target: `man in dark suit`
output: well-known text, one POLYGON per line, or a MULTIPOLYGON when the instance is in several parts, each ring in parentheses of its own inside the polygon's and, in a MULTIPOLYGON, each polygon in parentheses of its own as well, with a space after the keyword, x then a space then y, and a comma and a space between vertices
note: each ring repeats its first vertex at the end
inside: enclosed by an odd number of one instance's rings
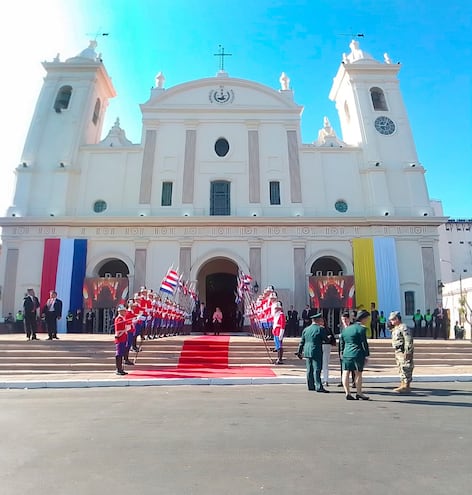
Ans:
POLYGON ((205 303, 201 302, 198 311, 198 327, 199 331, 205 334, 206 334, 208 325, 209 316, 209 312, 205 305, 205 303))
POLYGON ((309 326, 311 322, 310 317, 310 312, 312 311, 309 305, 306 305, 305 309, 302 311, 303 329, 309 326))
POLYGON ((40 303, 33 289, 28 289, 23 302, 24 324, 27 340, 37 340, 36 331, 37 333, 37 326, 38 310, 40 307, 40 303))
POLYGON ((57 334, 57 322, 62 316, 62 302, 59 298, 58 300, 56 291, 50 291, 50 296, 46 304, 43 308, 42 312, 45 316, 45 320, 48 332, 48 340, 58 339, 57 334))
POLYGON ((310 315, 312 324, 303 330, 297 353, 299 359, 305 358, 306 362, 306 370, 308 390, 324 393, 330 393, 322 385, 321 379, 322 361, 323 352, 322 347, 323 341, 326 336, 326 330, 319 324, 323 323, 323 317, 321 311, 310 315))
POLYGON ((298 313, 291 304, 290 309, 287 313, 287 328, 288 332, 287 337, 298 337, 299 335, 298 328, 299 330, 298 313))

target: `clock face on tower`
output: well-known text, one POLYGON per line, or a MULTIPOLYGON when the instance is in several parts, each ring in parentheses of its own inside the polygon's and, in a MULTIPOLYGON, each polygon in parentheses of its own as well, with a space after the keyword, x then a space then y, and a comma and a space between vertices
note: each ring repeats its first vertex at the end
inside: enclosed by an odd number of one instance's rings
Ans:
POLYGON ((384 135, 390 135, 395 131, 396 127, 394 122, 389 118, 385 116, 379 116, 375 121, 375 127, 378 132, 384 135))

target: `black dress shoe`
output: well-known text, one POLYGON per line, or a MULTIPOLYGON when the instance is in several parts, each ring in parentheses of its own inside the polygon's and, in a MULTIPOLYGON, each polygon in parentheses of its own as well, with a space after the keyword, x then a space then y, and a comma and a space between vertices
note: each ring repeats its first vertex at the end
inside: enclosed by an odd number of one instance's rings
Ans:
POLYGON ((51 337, 49 337, 45 340, 53 340, 53 338, 51 337))
POLYGON ((124 365, 125 364, 129 366, 132 365, 130 366, 134 366, 134 363, 131 361, 128 360, 124 361, 124 365))
POLYGON ((118 375, 127 375, 128 373, 123 370, 117 370, 116 373, 118 375))
POLYGON ((370 397, 363 395, 357 394, 356 392, 356 399, 359 400, 359 399, 362 400, 370 400, 370 397))
POLYGON ((355 399, 352 395, 349 394, 347 395, 346 396, 346 400, 357 400, 357 396, 355 399))
POLYGON ((56 334, 53 338, 56 339, 60 340, 59 339, 59 336, 58 338, 56 334))
POLYGON ((322 389, 317 390, 317 392, 322 393, 330 393, 329 391, 324 388, 320 388, 322 389))

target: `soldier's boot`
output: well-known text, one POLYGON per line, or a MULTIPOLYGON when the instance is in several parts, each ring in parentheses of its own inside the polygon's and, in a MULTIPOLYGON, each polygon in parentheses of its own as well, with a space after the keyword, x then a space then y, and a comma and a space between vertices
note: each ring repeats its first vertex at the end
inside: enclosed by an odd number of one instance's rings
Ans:
POLYGON ((276 364, 283 364, 283 349, 281 348, 277 351, 278 357, 276 364))
POLYGON ((405 387, 406 387, 406 383, 403 381, 402 380, 398 388, 393 389, 393 392, 398 393, 404 393, 405 387))
POLYGON ((116 370, 116 374, 119 375, 127 375, 128 373, 124 371, 123 366, 123 360, 122 356, 115 356, 116 370))

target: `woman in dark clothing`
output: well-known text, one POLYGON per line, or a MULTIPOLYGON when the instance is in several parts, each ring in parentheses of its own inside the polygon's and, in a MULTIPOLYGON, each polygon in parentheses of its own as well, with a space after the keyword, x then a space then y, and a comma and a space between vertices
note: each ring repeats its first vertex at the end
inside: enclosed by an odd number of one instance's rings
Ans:
POLYGON ((362 374, 365 363, 369 355, 369 348, 366 336, 366 323, 370 315, 369 311, 361 310, 357 316, 356 322, 344 329, 340 336, 340 348, 342 357, 343 373, 342 378, 347 400, 357 400, 355 399, 369 400, 369 397, 363 394, 362 389, 362 374), (356 394, 355 398, 350 394, 349 375, 352 370, 355 372, 356 394))

